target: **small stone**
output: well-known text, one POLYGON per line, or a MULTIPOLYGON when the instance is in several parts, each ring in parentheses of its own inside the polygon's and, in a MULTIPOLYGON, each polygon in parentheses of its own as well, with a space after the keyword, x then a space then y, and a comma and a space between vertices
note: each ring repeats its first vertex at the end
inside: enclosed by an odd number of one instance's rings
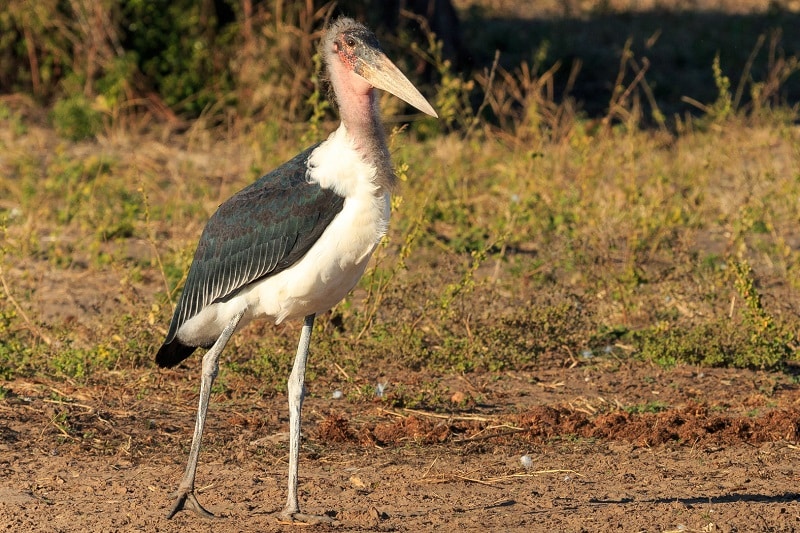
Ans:
POLYGON ((365 492, 369 491, 369 487, 367 485, 359 476, 354 475, 349 478, 349 480, 353 488, 361 492, 365 492))
POLYGON ((450 401, 455 404, 460 404, 464 402, 467 398, 467 396, 464 392, 460 391, 457 391, 451 395, 450 401))

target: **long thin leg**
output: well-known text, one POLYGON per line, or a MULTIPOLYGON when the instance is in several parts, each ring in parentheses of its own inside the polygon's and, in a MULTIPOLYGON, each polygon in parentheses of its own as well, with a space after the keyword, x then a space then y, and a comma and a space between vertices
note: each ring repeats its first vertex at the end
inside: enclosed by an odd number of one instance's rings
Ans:
POLYGON ((298 468, 301 431, 301 412, 304 395, 304 380, 310 341, 315 315, 311 314, 305 317, 304 322, 292 371, 288 381, 288 395, 290 419, 289 426, 289 433, 290 437, 289 452, 288 490, 286 505, 280 516, 284 519, 292 521, 297 520, 308 522, 327 522, 332 521, 331 517, 301 514, 298 499, 298 468))
POLYGON ((178 512, 185 509, 194 511, 198 515, 208 518, 214 518, 213 514, 208 511, 198 502, 194 493, 194 485, 200 447, 212 384, 218 373, 220 355, 239 323, 245 311, 241 310, 225 328, 218 339, 209 351, 203 356, 200 395, 197 417, 188 462, 184 475, 174 496, 176 501, 172 509, 167 516, 169 520, 178 512))

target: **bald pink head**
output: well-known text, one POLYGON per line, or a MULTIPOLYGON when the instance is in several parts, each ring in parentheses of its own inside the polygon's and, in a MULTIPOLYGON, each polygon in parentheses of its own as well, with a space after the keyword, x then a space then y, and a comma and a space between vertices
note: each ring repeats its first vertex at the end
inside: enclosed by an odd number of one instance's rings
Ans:
POLYGON ((337 102, 342 114, 342 119, 346 122, 350 115, 360 115, 370 112, 375 100, 372 94, 372 88, 377 88, 387 91, 427 114, 436 117, 436 112, 402 72, 385 56, 375 35, 363 25, 349 18, 339 18, 330 25, 322 41, 322 54, 326 64, 337 102))

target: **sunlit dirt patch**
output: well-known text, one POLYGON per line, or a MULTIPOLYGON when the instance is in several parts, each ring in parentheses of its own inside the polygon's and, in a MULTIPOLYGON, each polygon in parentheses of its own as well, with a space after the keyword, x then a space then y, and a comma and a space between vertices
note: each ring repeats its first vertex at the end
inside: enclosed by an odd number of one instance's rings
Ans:
POLYGON ((634 413, 618 410, 593 416, 560 406, 536 406, 518 415, 494 417, 443 415, 432 413, 404 414, 400 412, 388 412, 381 418, 369 420, 359 425, 351 425, 344 413, 332 413, 317 426, 316 437, 322 441, 373 444, 383 447, 412 444, 427 445, 448 442, 463 443, 486 440, 503 445, 525 442, 540 444, 557 439, 598 439, 626 442, 645 447, 671 443, 680 445, 697 446, 731 445, 745 443, 753 445, 782 440, 796 442, 800 437, 800 409, 778 409, 757 417, 718 414, 701 405, 691 404, 684 407, 666 410, 658 413, 634 413))

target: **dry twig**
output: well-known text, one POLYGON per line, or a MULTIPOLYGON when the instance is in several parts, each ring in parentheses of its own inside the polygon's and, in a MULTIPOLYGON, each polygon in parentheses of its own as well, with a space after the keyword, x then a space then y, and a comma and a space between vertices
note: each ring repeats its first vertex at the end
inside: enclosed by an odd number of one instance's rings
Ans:
POLYGON ((12 303, 19 314, 34 333, 38 337, 46 344, 50 347, 52 340, 33 323, 13 296, 9 288, 2 270, 0 267, 0 281, 6 294, 8 299, 12 303))

